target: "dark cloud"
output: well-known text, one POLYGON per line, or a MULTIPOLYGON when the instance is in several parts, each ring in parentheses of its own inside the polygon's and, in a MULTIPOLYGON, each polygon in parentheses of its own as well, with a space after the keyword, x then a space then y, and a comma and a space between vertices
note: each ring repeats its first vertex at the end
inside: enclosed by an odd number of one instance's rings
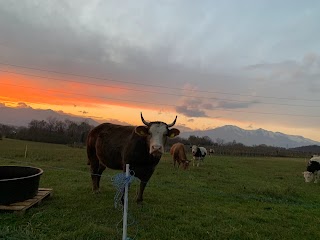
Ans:
POLYGON ((80 113, 87 114, 89 112, 85 111, 77 111, 80 113))
MULTIPOLYGON (((227 101, 228 100, 222 101, 218 101, 214 100, 212 104, 210 101, 212 100, 205 98, 200 97, 196 97, 188 98, 184 97, 181 104, 180 105, 176 107, 176 111, 185 115, 185 116, 192 117, 204 117, 217 118, 221 118, 221 116, 218 116, 214 117, 210 116, 208 112, 216 109, 220 110, 227 109, 231 109, 248 108, 254 104, 258 103, 258 101, 256 100, 240 101, 238 102, 233 100, 227 101)), ((219 98, 214 98, 217 99, 219 98)))
POLYGON ((297 62, 295 61, 287 60, 289 61, 285 61, 277 63, 262 63, 258 64, 250 65, 246 67, 245 68, 245 69, 250 70, 268 70, 285 69, 291 69, 296 67, 297 66, 297 62))
POLYGON ((300 61, 295 61, 289 60, 280 62, 270 63, 265 63, 253 65, 248 66, 245 70, 252 76, 256 79, 255 90, 262 92, 267 92, 272 90, 272 94, 275 94, 281 96, 292 96, 296 97, 295 94, 310 94, 318 93, 320 89, 320 55, 313 53, 309 53, 304 56, 300 61), (280 85, 287 87, 284 88, 279 88, 280 85))
POLYGON ((107 49, 113 48, 110 42, 102 33, 89 31, 74 22, 79 16, 71 16, 70 6, 64 11, 62 7, 39 4, 39 6, 32 8, 32 1, 29 3, 21 3, 12 4, 12 8, 8 7, 7 4, 0 4, 0 28, 1 36, 0 49, 2 53, 0 59, 1 61, 30 66, 36 66, 41 68, 64 72, 88 73, 87 75, 103 72, 102 69, 108 69, 112 62, 104 62, 103 59, 109 59, 107 49))
POLYGON ((175 108, 177 112, 182 114, 188 117, 208 117, 208 116, 205 111, 206 110, 211 110, 213 107, 211 103, 206 102, 206 99, 196 97, 192 97, 188 98, 187 97, 183 97, 181 100, 181 103, 175 108))
POLYGON ((188 106, 177 106, 176 109, 177 112, 184 115, 188 117, 207 117, 206 113, 202 110, 192 107, 188 106))
POLYGON ((219 101, 217 105, 217 108, 231 109, 248 108, 255 103, 257 102, 231 102, 223 101, 219 101))
POLYGON ((31 107, 27 105, 27 104, 23 102, 20 102, 18 103, 16 108, 31 108, 31 107))
MULTIPOLYGON (((0 61, 26 66, 31 66, 63 72, 108 78, 142 83, 155 84, 159 82, 165 86, 171 86, 173 82, 178 86, 191 82, 197 85, 201 84, 201 88, 206 89, 214 82, 220 81, 220 85, 233 81, 233 77, 213 71, 209 69, 198 69, 196 64, 185 58, 180 59, 183 53, 177 52, 177 40, 179 36, 169 38, 166 34, 159 36, 162 41, 150 36, 144 37, 145 28, 141 30, 140 36, 136 31, 133 44, 126 34, 133 32, 127 28, 122 31, 115 30, 113 25, 107 26, 113 22, 107 20, 103 14, 104 10, 109 5, 104 3, 88 4, 90 8, 74 6, 65 0, 58 4, 52 3, 42 4, 37 1, 31 1, 25 2, 13 1, 13 4, 0 3, 0 30, 1 34, 0 49, 1 54, 0 61), (93 15, 89 10, 93 6, 99 11, 93 15), (143 41, 152 44, 152 48, 144 46, 143 41), (88 20, 84 20, 82 14, 89 14, 88 20), (98 25, 106 27, 98 29, 98 25), (116 35, 111 35, 114 30, 116 35), (141 43, 137 40, 141 38, 141 43)), ((121 26, 128 27, 130 22, 114 21, 121 26)), ((138 19, 144 25, 154 28, 151 24, 145 23, 143 17, 138 19)), ((190 15, 194 10, 188 6, 191 11, 187 11, 185 16, 188 20, 190 15)), ((130 15, 129 8, 122 10, 130 15)), ((170 35, 179 34, 174 31, 170 35)), ((238 87, 246 85, 243 83, 238 87)))
POLYGON ((208 110, 213 110, 214 108, 213 104, 209 103, 205 103, 201 104, 201 107, 208 110))

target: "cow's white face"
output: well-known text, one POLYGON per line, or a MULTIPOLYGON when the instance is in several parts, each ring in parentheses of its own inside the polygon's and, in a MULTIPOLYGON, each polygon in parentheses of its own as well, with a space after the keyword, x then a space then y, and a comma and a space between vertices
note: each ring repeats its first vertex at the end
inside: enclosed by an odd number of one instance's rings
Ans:
POLYGON ((149 153, 154 156, 157 157, 161 157, 161 156, 164 152, 164 146, 166 142, 166 138, 168 137, 172 138, 178 135, 179 135, 180 131, 179 130, 174 128, 170 129, 168 129, 167 125, 164 123, 160 122, 158 123, 153 123, 149 128, 145 126, 140 126, 136 127, 135 131, 138 135, 147 137, 147 138, 149 142, 149 153))
POLYGON ((167 125, 159 123, 161 124, 152 124, 149 129, 150 140, 150 148, 149 153, 155 156, 160 156, 162 155, 164 151, 164 147, 166 140, 166 139, 168 132, 167 125))
POLYGON ((305 182, 311 182, 313 180, 314 176, 315 175, 311 172, 306 171, 302 172, 303 176, 304 174, 305 182))
POLYGON ((195 155, 197 151, 198 147, 195 145, 193 145, 192 148, 192 154, 195 155))

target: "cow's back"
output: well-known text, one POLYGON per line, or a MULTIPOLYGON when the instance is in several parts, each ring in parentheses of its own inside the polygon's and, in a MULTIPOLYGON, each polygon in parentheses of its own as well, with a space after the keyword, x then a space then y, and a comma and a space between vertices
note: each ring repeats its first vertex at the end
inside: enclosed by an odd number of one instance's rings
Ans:
POLYGON ((314 156, 308 161, 315 161, 320 163, 320 156, 314 156))
POLYGON ((125 126, 117 125, 109 123, 104 123, 91 130, 88 136, 87 140, 87 144, 88 164, 91 164, 92 161, 98 161, 100 162, 109 168, 122 170, 124 165, 122 161, 123 159, 123 152, 131 138, 134 130, 134 126, 125 126))
POLYGON ((184 144, 180 143, 175 143, 170 150, 171 155, 173 155, 173 158, 179 161, 180 160, 185 160, 183 161, 187 160, 186 154, 184 146, 184 144))
POLYGON ((207 155, 207 151, 205 147, 199 147, 201 152, 201 157, 203 157, 203 158, 207 155))

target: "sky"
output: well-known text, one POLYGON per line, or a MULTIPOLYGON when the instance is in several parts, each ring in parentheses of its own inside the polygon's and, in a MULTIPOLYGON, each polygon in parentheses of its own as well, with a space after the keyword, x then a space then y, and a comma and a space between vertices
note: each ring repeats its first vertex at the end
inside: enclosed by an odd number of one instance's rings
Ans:
POLYGON ((250 130, 261 128, 272 131, 302 136, 319 141, 320 99, 320 28, 320 2, 316 0, 303 1, 293 0, 228 0, 224 1, 208 0, 128 0, 124 1, 44 0, 0 0, 0 106, 24 108, 48 109, 95 119, 100 122, 119 122, 124 124, 141 125, 140 111, 148 121, 162 121, 171 123, 177 114, 177 127, 183 131, 211 129, 225 125, 233 125, 250 130))

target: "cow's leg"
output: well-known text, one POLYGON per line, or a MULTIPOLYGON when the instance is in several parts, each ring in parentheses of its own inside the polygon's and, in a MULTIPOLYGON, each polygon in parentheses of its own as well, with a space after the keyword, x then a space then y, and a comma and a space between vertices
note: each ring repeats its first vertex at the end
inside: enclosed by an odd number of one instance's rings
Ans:
POLYGON ((97 174, 97 185, 99 192, 100 190, 100 182, 101 176, 103 172, 106 168, 106 166, 101 164, 99 164, 99 166, 97 174))
POLYGON ((98 179, 98 175, 99 163, 96 161, 92 162, 90 163, 91 173, 92 185, 92 189, 94 193, 99 193, 98 179))
POLYGON ((315 177, 314 183, 318 183, 319 173, 317 170, 314 174, 314 179, 315 177))
POLYGON ((105 166, 100 164, 98 159, 93 159, 95 160, 90 162, 91 170, 92 188, 92 189, 94 193, 98 193, 100 192, 100 188, 99 188, 101 176, 102 172, 104 171, 106 167, 105 166))
POLYGON ((143 195, 145 188, 147 184, 147 182, 143 181, 140 182, 140 187, 137 199, 137 203, 142 203, 143 199, 143 195))
POLYGON ((193 166, 195 166, 195 157, 193 155, 193 166))

